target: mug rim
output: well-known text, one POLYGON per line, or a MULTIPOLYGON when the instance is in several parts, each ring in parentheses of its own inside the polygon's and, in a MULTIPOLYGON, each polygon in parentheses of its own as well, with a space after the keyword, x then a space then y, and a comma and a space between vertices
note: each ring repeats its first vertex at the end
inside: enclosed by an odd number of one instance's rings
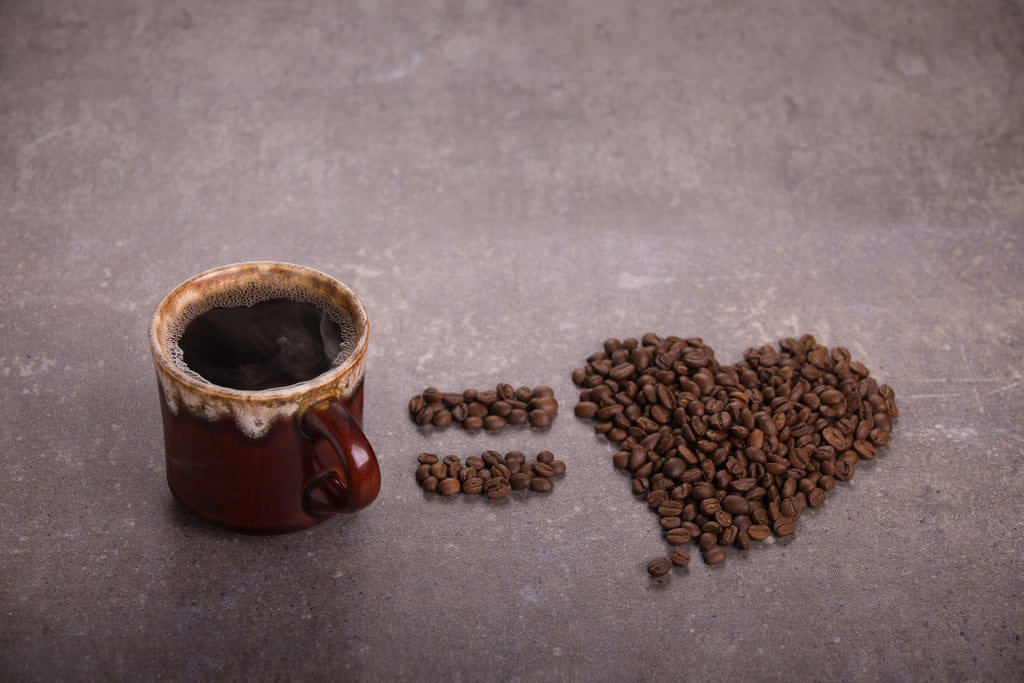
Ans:
POLYGON ((195 391, 228 399, 269 400, 286 399, 335 384, 361 363, 368 344, 369 322, 365 308, 358 296, 345 284, 318 269, 282 261, 263 260, 231 263, 207 269, 184 280, 163 297, 151 316, 148 335, 152 354, 157 364, 176 381, 195 391), (331 294, 331 300, 335 302, 340 294, 344 299, 345 308, 351 313, 358 332, 351 353, 339 364, 309 380, 280 387, 256 390, 237 389, 216 384, 183 370, 169 356, 166 346, 169 342, 167 312, 173 307, 179 314, 191 299, 187 296, 204 283, 216 284, 219 279, 224 290, 231 289, 228 274, 272 273, 276 271, 283 271, 300 276, 300 282, 318 281, 327 288, 321 294, 331 294))

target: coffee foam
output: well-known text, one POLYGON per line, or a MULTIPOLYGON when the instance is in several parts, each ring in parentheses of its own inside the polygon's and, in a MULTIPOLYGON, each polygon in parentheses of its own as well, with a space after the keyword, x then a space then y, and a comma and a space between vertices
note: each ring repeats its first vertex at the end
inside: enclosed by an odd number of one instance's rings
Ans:
POLYGON ((267 300, 282 298, 314 305, 339 327, 340 335, 340 349, 331 367, 337 367, 354 353, 357 340, 356 325, 349 310, 340 308, 333 302, 322 295, 305 287, 265 282, 247 282, 220 290, 186 304, 178 316, 167 325, 166 352, 175 366, 186 374, 205 383, 211 383, 190 368, 185 361, 179 342, 191 322, 201 315, 216 308, 248 307, 267 300))

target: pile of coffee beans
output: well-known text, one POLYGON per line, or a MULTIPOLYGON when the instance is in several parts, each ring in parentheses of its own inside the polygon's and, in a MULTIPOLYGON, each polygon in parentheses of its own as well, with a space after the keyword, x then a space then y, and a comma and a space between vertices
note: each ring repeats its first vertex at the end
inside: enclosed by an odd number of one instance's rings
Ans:
POLYGON ((461 392, 443 392, 435 388, 429 388, 412 398, 409 403, 409 411, 415 422, 421 426, 447 427, 454 422, 468 430, 483 429, 492 431, 502 429, 509 425, 529 425, 536 428, 549 428, 558 409, 553 390, 546 386, 514 388, 511 384, 499 383, 494 390, 477 391, 471 388, 461 392))
POLYGON ((557 460, 552 452, 545 450, 537 454, 535 458, 529 459, 521 452, 511 451, 502 456, 498 451, 488 450, 481 455, 468 457, 463 463, 457 455, 447 455, 442 459, 431 453, 420 453, 415 477, 424 490, 447 496, 459 493, 475 495, 480 493, 490 499, 496 499, 504 497, 513 491, 530 491, 544 493, 551 491, 554 485, 554 478, 564 474, 566 467, 564 462, 557 460))
POLYGON ((780 340, 778 350, 769 345, 746 350, 744 360, 728 367, 719 364, 712 349, 699 338, 662 337, 649 332, 640 339, 609 339, 573 373, 573 381, 582 388, 574 414, 597 422, 594 429, 618 445, 612 463, 630 475, 632 491, 656 513, 667 543, 675 548, 668 557, 653 558, 647 568, 651 576, 663 576, 674 566, 687 566, 691 557, 682 547, 695 540, 707 565, 725 561, 725 547, 749 548, 752 542, 793 534, 804 509, 821 506, 837 483, 852 479, 859 462, 872 459, 889 438, 898 411, 892 388, 875 380, 864 365, 852 359, 847 348, 820 346, 812 335, 780 340))

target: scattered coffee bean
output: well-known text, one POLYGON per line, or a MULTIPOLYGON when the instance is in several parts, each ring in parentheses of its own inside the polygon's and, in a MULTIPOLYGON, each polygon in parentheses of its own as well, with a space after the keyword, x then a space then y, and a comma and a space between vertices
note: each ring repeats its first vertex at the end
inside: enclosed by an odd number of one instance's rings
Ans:
POLYGON ((416 478, 425 492, 436 492, 446 496, 461 492, 470 495, 482 494, 491 499, 503 498, 513 491, 550 492, 554 486, 554 479, 564 474, 566 467, 564 462, 555 458, 551 451, 542 451, 534 458, 528 460, 522 452, 512 451, 503 456, 496 451, 488 450, 478 456, 469 456, 464 463, 455 455, 448 455, 440 460, 436 454, 422 453, 417 457, 416 478))
POLYGON ((723 562, 726 558, 726 551, 720 546, 716 546, 709 549, 702 554, 702 556, 706 564, 711 565, 715 565, 723 562))
POLYGON ((658 577, 666 575, 670 570, 673 563, 669 558, 659 557, 651 560, 647 566, 647 570, 651 576, 658 577))
MULTIPOLYGON (((854 361, 845 347, 825 348, 810 335, 780 340, 777 349, 769 345, 747 349, 741 361, 730 366, 721 365, 701 338, 662 337, 649 332, 640 339, 609 339, 571 377, 581 389, 575 415, 596 421, 595 430, 618 445, 612 460, 615 467, 631 476, 631 489, 657 513, 668 544, 681 546, 696 538, 706 564, 724 562, 726 545, 746 548, 754 541, 793 534, 804 509, 823 506, 828 491, 853 477, 859 462, 872 460, 889 440, 898 410, 893 389, 876 381, 863 364, 854 361)), ((431 404, 426 393, 421 401, 411 401, 410 410, 426 411, 431 404)), ((648 571, 668 572, 661 557, 649 563, 648 571)))
POLYGON ((671 552, 669 557, 673 565, 680 567, 684 567, 688 565, 691 559, 689 554, 685 550, 677 549, 671 552))
POLYGON ((559 408, 552 389, 547 386, 513 388, 511 384, 501 383, 493 390, 480 391, 469 389, 462 392, 442 392, 435 388, 429 388, 409 400, 409 410, 411 417, 418 425, 442 428, 454 423, 468 430, 484 429, 492 431, 503 429, 507 426, 528 424, 535 428, 549 428, 559 408))

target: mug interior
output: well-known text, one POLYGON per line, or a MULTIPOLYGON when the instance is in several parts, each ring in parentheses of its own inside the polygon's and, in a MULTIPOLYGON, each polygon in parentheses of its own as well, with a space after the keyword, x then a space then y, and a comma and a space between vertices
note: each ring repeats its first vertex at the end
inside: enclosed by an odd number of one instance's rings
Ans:
POLYGON ((178 381, 198 389, 247 394, 289 393, 300 387, 325 382, 344 375, 360 361, 367 345, 368 329, 366 312, 356 295, 342 283, 319 271, 302 266, 279 262, 247 262, 219 267, 194 276, 170 292, 155 310, 150 329, 150 340, 155 360, 178 381), (189 324, 202 314, 219 307, 247 306, 272 299, 284 299, 313 304, 332 317, 344 318, 345 351, 328 370, 310 379, 293 385, 256 390, 238 389, 214 384, 189 368, 178 343, 189 324))

